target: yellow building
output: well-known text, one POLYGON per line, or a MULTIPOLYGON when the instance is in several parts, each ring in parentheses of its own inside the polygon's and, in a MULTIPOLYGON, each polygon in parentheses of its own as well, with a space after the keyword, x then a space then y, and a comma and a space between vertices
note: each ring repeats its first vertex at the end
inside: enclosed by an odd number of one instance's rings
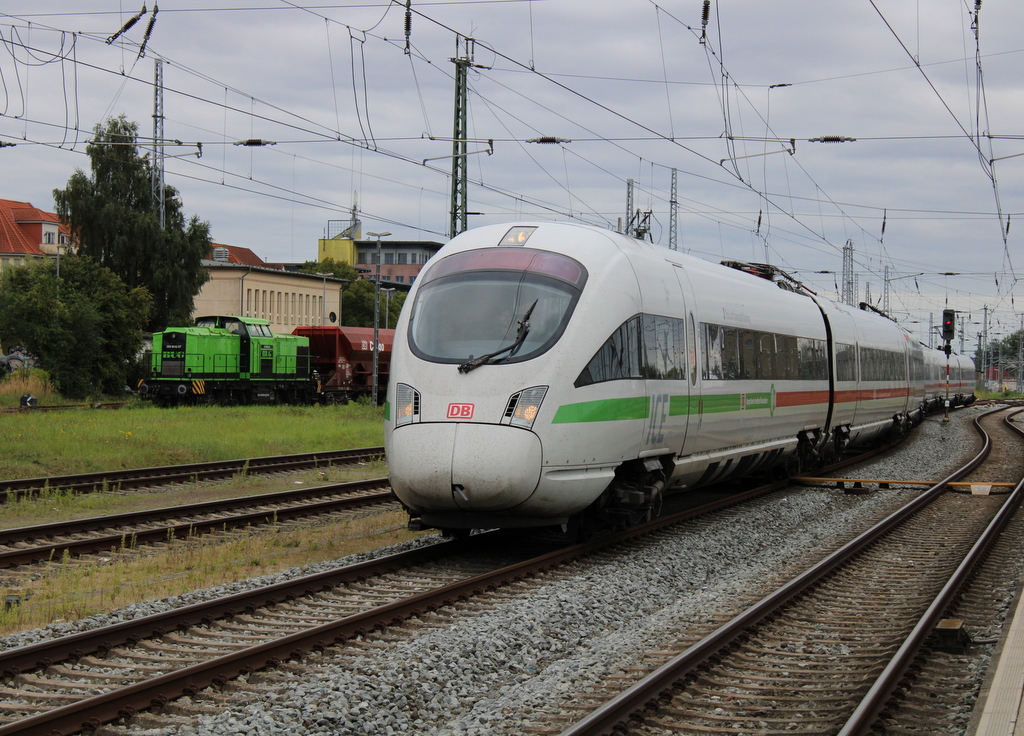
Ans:
POLYGON ((358 253, 356 242, 361 236, 361 222, 354 218, 348 221, 328 221, 328 238, 318 239, 318 262, 330 258, 339 262, 344 261, 351 265, 356 264, 358 253))

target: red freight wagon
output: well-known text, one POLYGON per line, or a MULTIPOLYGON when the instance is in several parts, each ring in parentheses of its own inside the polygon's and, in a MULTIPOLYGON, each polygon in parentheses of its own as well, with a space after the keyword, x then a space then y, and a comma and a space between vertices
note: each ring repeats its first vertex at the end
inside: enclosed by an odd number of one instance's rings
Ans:
MULTIPOLYGON (((373 329, 360 327, 314 326, 299 326, 294 329, 292 334, 309 337, 311 368, 320 375, 325 402, 346 403, 350 398, 370 394, 372 390, 373 360, 373 329)), ((392 347, 395 331, 391 329, 378 329, 378 392, 382 397, 387 385, 392 347)))

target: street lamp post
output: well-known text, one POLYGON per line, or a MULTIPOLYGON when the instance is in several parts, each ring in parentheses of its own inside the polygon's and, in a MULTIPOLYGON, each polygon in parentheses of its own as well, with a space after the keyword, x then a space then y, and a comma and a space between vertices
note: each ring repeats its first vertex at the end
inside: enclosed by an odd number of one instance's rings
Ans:
POLYGON ((381 238, 392 235, 390 232, 373 233, 369 231, 368 236, 376 238, 376 266, 374 312, 373 353, 372 388, 372 404, 375 408, 378 404, 378 363, 379 341, 379 310, 381 249, 381 238))
POLYGON ((389 329, 389 312, 390 298, 391 294, 395 291, 395 288, 382 288, 381 291, 385 293, 386 300, 385 305, 385 329, 389 329))
POLYGON ((331 272, 325 273, 320 272, 316 272, 316 275, 323 277, 322 313, 321 320, 321 326, 326 326, 326 277, 335 275, 331 272))

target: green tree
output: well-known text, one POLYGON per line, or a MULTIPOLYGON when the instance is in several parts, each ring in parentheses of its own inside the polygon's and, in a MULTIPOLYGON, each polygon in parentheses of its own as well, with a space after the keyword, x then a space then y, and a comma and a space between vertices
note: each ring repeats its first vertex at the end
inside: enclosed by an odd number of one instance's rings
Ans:
POLYGON ((319 261, 307 261, 300 265, 297 270, 304 273, 329 273, 333 274, 333 278, 342 279, 348 281, 341 286, 343 290, 347 288, 358 279, 358 274, 354 267, 350 265, 347 261, 339 261, 329 257, 319 261))
POLYGON ((91 176, 79 169, 74 172, 65 189, 53 190, 57 213, 70 230, 78 252, 91 257, 100 265, 110 269, 131 289, 144 286, 153 297, 153 307, 146 327, 151 331, 161 330, 170 324, 188 324, 196 297, 209 275, 201 263, 211 244, 209 225, 194 216, 186 222, 178 192, 170 185, 164 188, 165 227, 161 228, 151 186, 152 163, 137 147, 138 125, 120 116, 95 127, 93 140, 85 148, 90 160, 91 176))
MULTIPOLYGON (((360 280, 351 284, 343 293, 343 316, 345 325, 363 327, 373 327, 375 283, 367 280, 360 280)), ((408 292, 396 290, 390 294, 390 298, 384 293, 380 293, 379 325, 382 329, 386 327, 393 329, 396 323, 408 292)))
POLYGON ((116 394, 121 392, 131 376, 142 344, 141 331, 147 319, 152 302, 151 294, 141 286, 130 290, 113 271, 82 255, 69 255, 60 259, 60 276, 57 280, 55 260, 45 260, 5 271, 0 286, 0 332, 8 343, 20 345, 37 358, 40 367, 48 371, 60 392, 70 398, 79 399, 98 393, 116 394))

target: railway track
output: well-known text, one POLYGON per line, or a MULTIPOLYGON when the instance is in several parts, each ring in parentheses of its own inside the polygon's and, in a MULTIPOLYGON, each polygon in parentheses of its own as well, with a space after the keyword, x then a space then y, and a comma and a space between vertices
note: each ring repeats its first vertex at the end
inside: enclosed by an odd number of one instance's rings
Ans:
POLYGON ((255 527, 395 502, 387 477, 368 480, 325 485, 112 515, 0 530, 0 569, 31 565, 91 554, 132 551, 146 545, 163 544, 176 539, 191 539, 204 534, 224 532, 231 529, 255 527))
MULTIPOLYGON (((521 550, 513 560, 505 542, 496 553, 489 540, 507 538, 502 534, 480 535, 456 542, 446 542, 399 555, 91 631, 0 653, 0 735, 47 733, 69 734, 107 722, 121 720, 184 695, 195 695, 210 684, 223 685, 239 675, 274 666, 352 639, 355 647, 369 633, 459 602, 494 596, 496 590, 552 568, 691 518, 771 492, 785 484, 776 483, 664 518, 608 538, 530 557, 520 541, 513 546, 521 550)), ((133 722, 163 717, 139 715, 133 722)))
POLYGON ((117 403, 70 404, 68 405, 51 405, 43 406, 37 405, 13 407, 6 407, 0 408, 0 413, 14 413, 67 410, 70 409, 95 409, 116 410, 122 408, 123 403, 119 402, 117 403))
POLYGON ((0 502, 19 499, 46 489, 60 489, 78 493, 86 493, 102 490, 126 490, 153 487, 177 483, 214 480, 230 478, 240 473, 265 474, 363 462, 383 457, 384 447, 366 448, 263 457, 146 468, 104 471, 93 473, 0 481, 0 502))
MULTIPOLYGON (((988 455, 992 444, 987 438, 982 452, 970 463, 874 527, 676 655, 664 651, 650 654, 649 662, 665 662, 630 687, 615 686, 589 693, 589 713, 561 732, 563 736, 590 736, 614 733, 659 734, 669 733, 748 734, 802 733, 860 735, 899 721, 900 703, 910 699, 914 705, 902 717, 907 731, 933 734, 949 713, 936 714, 924 704, 935 691, 915 692, 912 683, 925 669, 928 651, 922 646, 964 648, 966 635, 959 619, 947 618, 956 599, 1019 506, 1024 489, 1019 464, 1013 471, 1017 485, 1012 495, 979 497, 945 492, 945 483, 974 473, 988 455), (930 729, 924 713, 930 713, 934 729, 930 729)), ((1003 426, 1021 436, 1021 430, 1007 420, 1003 426)), ((1019 438, 1009 453, 1020 457, 1019 438)), ((933 671, 927 681, 933 684, 942 677, 933 671)))

